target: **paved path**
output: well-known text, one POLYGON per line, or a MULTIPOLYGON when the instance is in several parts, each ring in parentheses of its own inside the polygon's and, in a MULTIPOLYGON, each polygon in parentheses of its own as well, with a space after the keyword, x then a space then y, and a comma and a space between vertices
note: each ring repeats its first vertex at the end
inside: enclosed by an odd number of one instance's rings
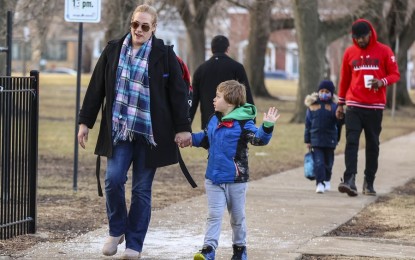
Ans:
MULTIPOLYGON (((247 199, 248 253, 251 260, 278 259, 293 259, 300 258, 302 254, 354 255, 387 258, 415 259, 415 242, 402 244, 398 241, 379 239, 345 238, 330 238, 321 236, 347 221, 369 204, 375 201, 376 197, 360 195, 363 175, 364 152, 359 152, 359 174, 357 178, 359 196, 351 198, 336 191, 344 166, 344 155, 336 156, 332 183, 333 191, 322 194, 316 194, 313 182, 306 180, 303 176, 303 168, 297 168, 256 181, 250 182, 247 199)), ((190 259, 202 244, 206 211, 206 197, 202 195, 170 206, 158 211, 153 212, 151 225, 145 243, 142 259, 190 259)), ((381 145, 378 176, 374 185, 379 195, 389 193, 393 188, 404 184, 414 176, 415 160, 415 133, 388 141, 381 145)), ((107 258, 99 254, 108 229, 102 228, 64 243, 48 243, 40 244, 27 251, 21 253, 20 257, 26 259, 88 259, 107 258)), ((223 224, 220 246, 217 251, 217 259, 231 259, 231 235, 227 215, 223 224)), ((125 244, 121 244, 116 258, 123 250, 125 244)))

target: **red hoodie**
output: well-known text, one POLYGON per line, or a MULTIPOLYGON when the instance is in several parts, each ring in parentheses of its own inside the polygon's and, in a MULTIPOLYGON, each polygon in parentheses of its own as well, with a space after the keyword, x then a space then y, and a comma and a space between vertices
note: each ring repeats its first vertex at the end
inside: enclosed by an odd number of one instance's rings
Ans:
POLYGON ((368 45, 365 50, 360 48, 355 39, 353 39, 353 45, 347 48, 344 54, 342 63, 339 90, 338 94, 339 98, 339 105, 343 105, 359 107, 371 109, 384 109, 386 102, 386 86, 390 85, 396 82, 400 79, 400 75, 394 54, 388 46, 377 41, 377 34, 370 22, 364 19, 357 19, 354 23, 363 21, 369 24, 372 34, 368 45), (384 85, 375 92, 373 88, 366 88, 364 84, 364 75, 373 75, 374 78, 382 80, 384 85))

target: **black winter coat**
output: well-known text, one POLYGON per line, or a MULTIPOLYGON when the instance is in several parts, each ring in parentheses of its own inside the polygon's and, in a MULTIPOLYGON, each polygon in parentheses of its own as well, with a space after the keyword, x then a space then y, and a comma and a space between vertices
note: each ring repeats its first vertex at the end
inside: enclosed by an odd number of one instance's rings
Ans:
MULTIPOLYGON (((186 131, 191 132, 191 122, 188 111, 188 89, 182 78, 182 73, 173 50, 172 49, 167 52, 167 48, 162 40, 153 36, 152 45, 152 49, 149 58, 148 70, 150 83, 150 106, 153 132, 155 141, 158 145, 155 147, 147 146, 147 154, 146 167, 159 167, 173 164, 178 162, 178 147, 174 141, 175 133, 186 131), (168 70, 166 73, 165 57, 168 53, 168 70)), ((116 74, 122 43, 125 37, 114 41, 110 41, 102 53, 96 65, 89 84, 79 115, 79 124, 84 124, 90 128, 94 126, 99 110, 103 104, 102 118, 97 143, 95 150, 95 154, 102 156, 111 157, 113 152, 112 137, 112 112, 113 102, 115 98, 115 90, 116 74)))
POLYGON ((200 101, 201 121, 201 127, 204 129, 209 120, 210 116, 214 113, 213 100, 216 95, 216 88, 221 82, 229 80, 236 80, 246 86, 247 103, 254 104, 247 76, 243 65, 232 59, 224 53, 215 53, 211 58, 198 67, 193 75, 192 85, 193 89, 193 93, 192 106, 190 110, 190 116, 193 121, 199 103, 200 101))

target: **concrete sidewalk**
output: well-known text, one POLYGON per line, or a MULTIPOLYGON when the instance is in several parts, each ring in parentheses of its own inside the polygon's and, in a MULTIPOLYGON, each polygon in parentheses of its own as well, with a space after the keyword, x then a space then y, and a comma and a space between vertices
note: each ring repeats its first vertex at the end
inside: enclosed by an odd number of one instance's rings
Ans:
MULTIPOLYGON (((247 199, 248 255, 251 260, 278 259, 297 259, 303 254, 352 255, 390 258, 415 259, 415 242, 402 245, 399 241, 353 238, 330 238, 321 236, 347 221, 369 204, 375 201, 376 197, 360 195, 363 176, 364 153, 362 150, 359 154, 359 172, 356 183, 358 187, 359 196, 351 198, 336 191, 344 169, 344 155, 336 156, 332 182, 332 191, 316 195, 314 182, 309 181, 303 177, 303 167, 297 168, 256 181, 250 182, 247 199)), ((158 211, 153 212, 151 225, 145 242, 142 259, 193 259, 193 254, 199 250, 203 242, 204 229, 206 214, 206 199, 203 195, 170 206, 158 211)), ((415 132, 389 141, 381 145, 379 168, 375 185, 378 195, 389 193, 393 188, 404 184, 414 176, 415 160, 415 132)), ((21 253, 17 258, 32 259, 85 259, 112 258, 101 256, 100 250, 107 233, 106 227, 64 243, 43 243, 21 253)), ((232 247, 229 219, 225 216, 223 224, 220 243, 216 254, 218 259, 231 259, 232 247)), ((118 247, 119 251, 113 258, 119 256, 124 249, 124 243, 118 247)))

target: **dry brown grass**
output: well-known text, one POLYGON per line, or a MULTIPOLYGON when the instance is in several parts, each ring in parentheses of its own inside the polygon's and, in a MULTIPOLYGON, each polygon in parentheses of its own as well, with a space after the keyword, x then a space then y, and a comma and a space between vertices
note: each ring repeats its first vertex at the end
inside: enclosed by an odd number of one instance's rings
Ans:
POLYGON ((328 236, 368 237, 378 237, 390 239, 397 239, 403 243, 415 241, 415 218, 413 218, 413 213, 415 209, 415 179, 411 179, 406 185, 396 188, 392 193, 379 197, 375 203, 371 204, 358 214, 346 223, 329 233, 328 236))

